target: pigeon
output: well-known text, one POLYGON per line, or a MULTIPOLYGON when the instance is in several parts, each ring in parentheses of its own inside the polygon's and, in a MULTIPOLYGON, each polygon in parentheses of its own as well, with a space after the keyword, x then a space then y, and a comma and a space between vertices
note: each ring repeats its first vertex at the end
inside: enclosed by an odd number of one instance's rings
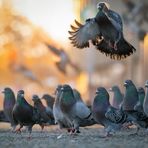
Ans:
POLYGON ((72 130, 71 132, 74 133, 80 133, 79 129, 80 123, 81 120, 86 119, 92 118, 91 116, 91 112, 88 108, 84 103, 84 102, 78 100, 80 99, 76 99, 74 95, 73 90, 70 86, 70 85, 65 84, 61 89, 60 102, 60 106, 62 113, 63 111, 64 116, 66 116, 68 118, 70 126, 71 126, 72 130))
POLYGON ((39 118, 40 120, 39 116, 40 117, 36 109, 27 102, 24 97, 24 92, 23 90, 19 90, 17 94, 17 98, 16 103, 14 106, 12 113, 13 118, 15 122, 16 123, 20 125, 20 127, 15 131, 17 132, 21 132, 21 128, 24 126, 27 126, 28 127, 29 135, 29 139, 32 131, 32 128, 34 124, 40 123, 39 118))
POLYGON ((123 99, 123 95, 120 90, 118 86, 114 85, 116 86, 114 86, 108 90, 112 92, 113 92, 113 96, 112 105, 113 107, 118 109, 122 106, 121 105, 123 99))
POLYGON ((98 11, 99 10, 97 14, 94 18, 90 18, 86 20, 84 25, 75 20, 75 22, 77 26, 76 27, 72 25, 71 26, 72 31, 69 31, 70 36, 69 38, 74 46, 81 49, 90 46, 89 39, 96 48, 98 50, 102 53, 103 53, 107 56, 110 56, 111 59, 116 59, 118 60, 123 59, 132 54, 137 50, 129 43, 124 39, 123 30, 123 25, 122 20, 120 16, 117 12, 114 11, 109 9, 104 2, 101 2, 97 4, 98 11))
POLYGON ((68 119, 63 113, 61 110, 60 105, 60 98, 62 85, 58 85, 56 89, 55 94, 56 98, 55 96, 55 101, 53 107, 53 113, 55 121, 56 122, 54 123, 59 125, 59 128, 60 130, 64 128, 67 128, 68 132, 69 132, 72 130, 70 129, 71 127, 70 123, 68 119))
MULTIPOLYGON (((80 127, 90 126, 96 124, 96 121, 92 118, 94 117, 90 118, 79 120, 79 123, 80 127)), ((76 98, 79 103, 84 103, 82 99, 81 95, 77 89, 73 89, 73 93, 75 98, 76 98)), ((91 111, 91 106, 87 106, 90 111, 91 111)))
POLYGON ((8 87, 7 87, 1 92, 4 93, 4 99, 3 106, 4 114, 6 118, 10 123, 12 128, 12 131, 14 131, 16 127, 16 125, 13 119, 12 115, 12 111, 16 101, 15 98, 15 97, 14 93, 12 89, 8 87))
POLYGON ((145 99, 144 97, 143 108, 144 112, 148 117, 148 79, 145 84, 146 92, 145 99))
POLYGON ((133 82, 130 80, 126 80, 124 84, 125 88, 125 94, 123 100, 122 106, 123 110, 128 110, 126 111, 130 110, 134 110, 134 107, 138 101, 138 94, 137 89, 133 82))
POLYGON ((145 92, 144 88, 140 87, 136 90, 138 90, 138 97, 139 99, 137 103, 134 107, 134 110, 141 112, 143 112, 143 104, 145 96, 145 92))
POLYGON ((43 128, 42 129, 43 131, 44 125, 54 125, 54 121, 53 114, 50 113, 52 112, 48 112, 47 113, 46 108, 42 103, 40 99, 37 95, 33 95, 32 98, 32 99, 34 103, 34 107, 37 111, 40 116, 41 119, 40 119, 42 122, 43 123, 39 125, 43 128))
POLYGON ((131 123, 136 125, 137 127, 137 129, 135 134, 137 134, 140 128, 147 128, 148 126, 148 118, 144 112, 140 112, 136 110, 134 110, 134 108, 138 101, 138 92, 136 88, 136 87, 131 80, 126 80, 124 84, 124 85, 126 88, 125 93, 125 97, 124 95, 123 101, 122 108, 125 113, 126 113, 131 120, 132 121, 131 123))
POLYGON ((93 102, 92 109, 93 116, 97 123, 100 124, 105 127, 105 131, 106 131, 105 137, 110 136, 112 132, 114 132, 113 133, 122 128, 122 124, 126 122, 127 120, 127 115, 121 110, 115 108, 110 105, 109 99, 109 95, 107 91, 104 87, 98 87, 96 91, 96 95, 93 102))
POLYGON ((54 97, 48 94, 44 94, 41 99, 44 99, 45 100, 47 105, 46 109, 46 113, 47 111, 49 115, 50 113, 50 117, 51 115, 53 119, 53 106, 55 99, 54 97))

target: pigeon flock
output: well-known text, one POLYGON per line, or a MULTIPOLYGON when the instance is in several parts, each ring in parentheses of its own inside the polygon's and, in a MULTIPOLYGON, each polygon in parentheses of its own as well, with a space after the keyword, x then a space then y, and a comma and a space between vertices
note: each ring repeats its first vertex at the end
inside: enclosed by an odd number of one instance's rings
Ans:
POLYGON ((44 94, 41 98, 35 94, 32 95, 33 106, 28 103, 25 98, 25 94, 24 90, 19 90, 16 95, 16 100, 15 98, 15 94, 11 88, 6 88, 1 92, 4 93, 3 111, 0 112, 0 122, 9 122, 12 128, 11 131, 12 132, 22 133, 21 129, 25 126, 29 133, 29 139, 31 136, 32 129, 35 124, 41 125, 40 126, 43 131, 44 126, 48 126, 58 124, 60 131, 63 132, 62 129, 66 129, 69 134, 71 135, 80 133, 80 127, 90 126, 95 124, 99 124, 104 126, 104 130, 105 134, 103 137, 107 137, 112 135, 116 132, 127 127, 129 128, 132 124, 133 125, 137 126, 135 134, 137 134, 140 128, 148 129, 148 81, 146 81, 145 88, 141 87, 136 88, 135 84, 130 80, 126 80, 124 83, 125 91, 123 95, 118 86, 114 86, 108 90, 103 87, 98 87, 94 96, 91 106, 87 106, 83 101, 81 95, 78 90, 74 89, 68 84, 60 85, 57 86, 54 96, 48 94, 44 94), (108 91, 113 91, 113 103, 111 103, 110 95, 108 91), (46 107, 42 102, 43 98, 46 102, 46 107))

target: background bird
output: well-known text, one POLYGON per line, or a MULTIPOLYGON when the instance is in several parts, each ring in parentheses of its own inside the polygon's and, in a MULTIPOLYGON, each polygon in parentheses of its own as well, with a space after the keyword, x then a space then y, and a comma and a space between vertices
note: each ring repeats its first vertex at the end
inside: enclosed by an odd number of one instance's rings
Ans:
POLYGON ((16 125, 13 119, 12 115, 12 111, 16 101, 15 98, 15 96, 13 90, 10 88, 7 87, 1 92, 4 93, 4 97, 3 108, 4 114, 6 118, 10 123, 12 128, 12 132, 13 130, 14 132, 16 125))
POLYGON ((122 106, 121 105, 123 98, 123 94, 121 92, 119 87, 115 85, 116 86, 114 86, 108 90, 111 92, 113 92, 112 106, 118 109, 122 106))
POLYGON ((99 10, 99 11, 95 17, 90 19, 87 19, 84 25, 80 24, 79 22, 75 20, 77 27, 71 26, 72 31, 68 31, 71 36, 69 38, 74 46, 78 48, 82 48, 89 47, 89 40, 91 40, 91 41, 96 48, 97 49, 101 52, 113 59, 121 59, 126 58, 126 57, 131 55, 136 49, 129 43, 124 39, 123 32, 123 27, 122 20, 119 14, 116 12, 108 8, 105 3, 101 2, 102 3, 98 3, 97 7, 99 10))
POLYGON ((41 122, 40 125, 42 128, 43 130, 44 126, 45 125, 54 125, 54 120, 53 113, 52 115, 50 111, 49 113, 46 109, 46 108, 42 103, 39 97, 37 96, 39 95, 34 95, 33 94, 32 99, 34 103, 34 107, 37 111, 40 117, 41 122))
POLYGON ((73 133, 79 133, 80 120, 87 119, 91 118, 91 112, 88 108, 83 102, 76 99, 75 97, 72 89, 69 85, 65 84, 61 89, 62 93, 61 91, 60 100, 60 104, 61 110, 63 113, 68 119, 70 123, 72 130, 73 133))
POLYGON ((145 96, 145 91, 143 87, 138 87, 137 92, 138 90, 138 97, 139 99, 137 103, 134 107, 134 110, 141 112, 143 112, 143 104, 145 96))
POLYGON ((105 137, 108 136, 110 136, 111 133, 121 129, 123 123, 126 122, 127 118, 127 115, 121 110, 116 109, 111 106, 109 100, 109 95, 107 91, 104 87, 100 87, 98 88, 97 88, 95 97, 93 102, 92 109, 93 116, 97 123, 103 125, 105 128, 106 134, 105 132, 105 137))
POLYGON ((16 104, 15 104, 12 112, 13 118, 15 122, 16 123, 20 125, 20 127, 15 131, 17 132, 21 132, 21 128, 24 126, 28 126, 29 135, 29 139, 32 131, 32 128, 34 124, 40 123, 40 120, 39 115, 36 109, 27 102, 24 97, 24 92, 23 90, 19 90, 17 94, 17 97, 16 104))
POLYGON ((146 97, 145 95, 143 106, 144 112, 148 117, 148 79, 145 84, 146 92, 146 97))
POLYGON ((49 115, 53 117, 53 106, 55 99, 54 97, 48 94, 44 94, 41 99, 44 99, 46 102, 46 106, 47 104, 46 108, 46 112, 48 112, 48 114, 51 114, 49 115))
POLYGON ((10 122, 6 117, 3 110, 0 110, 0 122, 10 122))

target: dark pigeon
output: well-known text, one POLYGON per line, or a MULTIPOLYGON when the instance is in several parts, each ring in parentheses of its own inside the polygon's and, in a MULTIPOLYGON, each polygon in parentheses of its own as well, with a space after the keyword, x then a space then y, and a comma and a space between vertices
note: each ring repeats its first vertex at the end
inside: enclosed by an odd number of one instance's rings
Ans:
POLYGON ((21 132, 21 128, 24 126, 27 126, 28 128, 29 133, 29 137, 30 137, 32 130, 33 125, 41 122, 39 121, 40 117, 36 109, 27 102, 24 97, 24 92, 23 90, 19 90, 17 94, 17 99, 16 104, 15 104, 12 112, 13 118, 15 122, 16 123, 20 125, 20 127, 15 131, 17 132, 21 132))
POLYGON ((96 91, 96 95, 93 102, 92 109, 93 116, 97 123, 100 124, 105 127, 106 134, 105 137, 110 135, 111 133, 121 129, 122 128, 122 124, 126 122, 127 120, 127 115, 121 110, 116 109, 111 106, 109 100, 109 95, 107 91, 104 87, 98 87, 96 91))
POLYGON ((40 99, 37 95, 33 95, 32 99, 34 103, 34 107, 37 111, 40 117, 40 119, 42 123, 41 125, 42 129, 43 129, 45 125, 54 125, 54 119, 53 114, 50 113, 52 112, 48 112, 47 113, 46 108, 42 103, 40 99))
POLYGON ((16 101, 15 98, 15 97, 14 93, 12 89, 7 87, 8 88, 6 88, 1 92, 4 93, 4 97, 3 108, 6 119, 10 122, 12 129, 13 130, 15 130, 16 125, 13 119, 12 115, 12 111, 16 101))
POLYGON ((139 112, 143 112, 143 104, 145 96, 145 91, 143 87, 140 87, 136 90, 138 90, 138 97, 139 99, 137 103, 134 107, 134 111, 135 110, 139 112))
POLYGON ((112 92, 113 92, 112 106, 115 108, 120 109, 122 101, 123 101, 123 95, 120 90, 118 86, 114 85, 116 86, 114 86, 108 90, 112 92))
POLYGON ((135 52, 136 50, 133 46, 124 39, 123 31, 123 27, 122 20, 119 14, 116 12, 112 10, 108 9, 108 8, 105 3, 102 2, 98 4, 97 7, 99 10, 99 11, 95 17, 90 19, 87 19, 84 25, 80 24, 79 22, 75 20, 77 27, 75 27, 71 25, 72 31, 68 31, 71 36, 69 38, 74 46, 81 49, 82 48, 89 47, 89 40, 91 40, 91 41, 96 48, 97 49, 101 52, 113 59, 118 59, 118 60, 126 58, 128 56, 129 56, 135 52))
POLYGON ((6 117, 3 110, 0 110, 0 122, 6 122, 10 123, 10 122, 6 117))
POLYGON ((146 97, 145 95, 143 106, 144 112, 147 116, 148 118, 148 79, 145 84, 146 92, 146 97))

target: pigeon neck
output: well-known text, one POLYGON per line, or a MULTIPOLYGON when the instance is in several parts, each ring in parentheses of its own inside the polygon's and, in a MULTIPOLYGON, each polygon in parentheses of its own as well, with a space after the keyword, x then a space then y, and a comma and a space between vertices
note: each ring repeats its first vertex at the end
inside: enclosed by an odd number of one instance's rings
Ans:
POLYGON ((139 101, 142 106, 144 101, 145 95, 145 94, 139 94, 139 101))
POLYGON ((119 103, 121 103, 122 99, 122 95, 120 91, 121 90, 116 90, 114 93, 114 99, 119 103))
POLYGON ((17 99, 17 103, 20 105, 24 105, 25 103, 24 98, 22 97, 18 97, 17 99))
POLYGON ((13 100, 14 99, 15 101, 15 97, 13 93, 5 93, 4 100, 13 100))

